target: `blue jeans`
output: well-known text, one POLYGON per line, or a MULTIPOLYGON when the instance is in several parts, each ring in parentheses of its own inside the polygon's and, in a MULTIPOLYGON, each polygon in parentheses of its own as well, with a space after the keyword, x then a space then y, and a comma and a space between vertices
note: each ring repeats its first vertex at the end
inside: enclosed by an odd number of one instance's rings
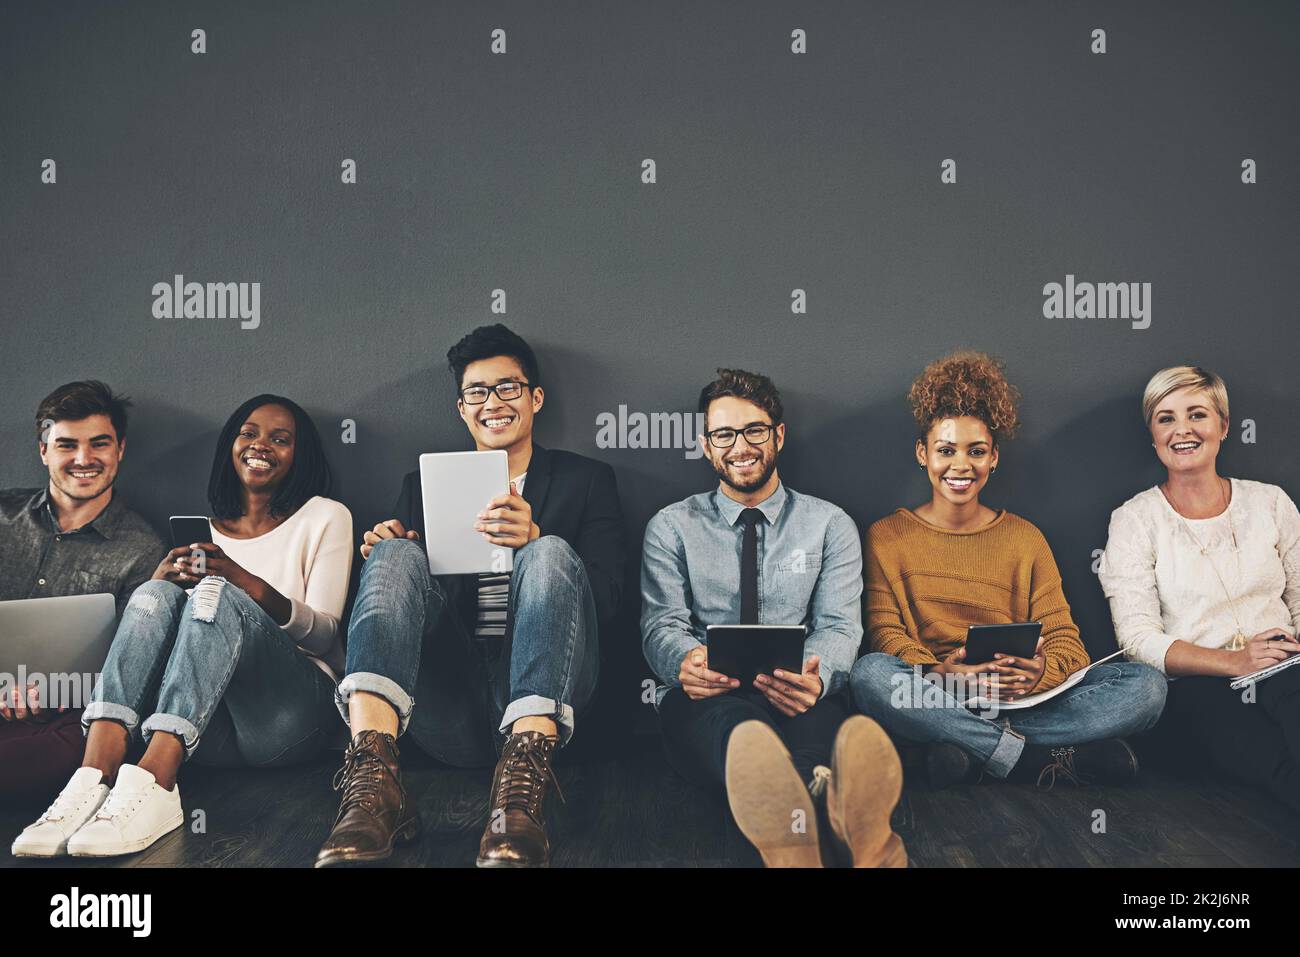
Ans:
POLYGON ((913 666, 890 654, 872 653, 859 658, 852 670, 849 684, 856 709, 878 721, 893 737, 913 743, 945 742, 958 746, 982 761, 985 771, 1004 779, 1017 762, 1026 743, 1048 747, 1066 746, 1139 733, 1155 726, 1163 709, 1166 693, 1166 678, 1148 665, 1132 662, 1108 662, 1092 668, 1080 683, 1044 703, 1032 708, 999 712, 996 718, 981 717, 939 686, 916 674, 913 666))
POLYGON ((332 708, 334 683, 245 592, 218 576, 202 578, 189 597, 176 583, 150 579, 132 592, 91 699, 81 718, 84 730, 96 719, 114 719, 147 741, 155 731, 171 732, 183 740, 186 759, 217 766, 272 766, 309 759, 339 738, 332 708))
POLYGON ((583 563, 567 542, 557 536, 544 536, 516 550, 510 579, 506 631, 498 656, 490 657, 448 600, 448 583, 431 575, 423 546, 407 539, 384 540, 376 544, 363 568, 348 634, 346 675, 335 693, 339 711, 348 721, 348 698, 357 690, 386 698, 399 715, 399 735, 408 730, 421 749, 445 763, 471 768, 495 763, 502 736, 519 717, 546 716, 556 721, 561 746, 573 736, 576 709, 584 707, 594 693, 599 669, 598 629, 594 601, 583 563))

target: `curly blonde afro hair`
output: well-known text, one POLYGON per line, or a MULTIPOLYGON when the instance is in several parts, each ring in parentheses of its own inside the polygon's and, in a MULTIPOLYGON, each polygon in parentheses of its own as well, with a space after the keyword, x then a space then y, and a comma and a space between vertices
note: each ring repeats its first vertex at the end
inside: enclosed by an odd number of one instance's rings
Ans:
POLYGON ((1020 394, 1006 379, 1001 361, 981 352, 959 351, 930 363, 910 387, 908 399, 923 437, 934 422, 945 418, 967 416, 978 418, 988 427, 995 440, 1014 435, 1020 424, 1017 408, 1020 394))

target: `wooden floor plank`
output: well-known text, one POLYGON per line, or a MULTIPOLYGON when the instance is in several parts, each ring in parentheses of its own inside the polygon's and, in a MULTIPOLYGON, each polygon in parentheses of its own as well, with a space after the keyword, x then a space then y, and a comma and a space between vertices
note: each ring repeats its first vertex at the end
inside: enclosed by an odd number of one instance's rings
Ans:
MULTIPOLYGON (((935 791, 909 778, 893 819, 914 867, 1066 867, 1297 866, 1300 850, 1291 816, 1269 797, 1232 783, 1178 780, 1160 772, 1145 772, 1139 784, 1123 788, 1057 786, 1049 792, 1006 782, 991 782, 935 791), (1105 832, 1092 829, 1097 810, 1105 813, 1105 832)), ((556 770, 565 801, 552 800, 548 817, 555 867, 755 867, 762 863, 731 820, 723 795, 704 793, 671 772, 655 742, 632 745, 617 761, 596 759, 560 764, 556 770)), ((125 858, 75 863, 91 867, 309 867, 336 814, 339 796, 329 786, 340 757, 333 755, 307 766, 272 770, 185 768, 180 781, 187 824, 144 853, 125 858), (206 814, 206 833, 191 830, 195 809, 206 814)), ((472 867, 487 812, 490 769, 452 769, 409 752, 403 759, 407 785, 422 814, 421 838, 394 853, 391 867, 472 867)), ((44 807, 0 808, 0 831, 9 839, 44 807)), ((0 867, 49 865, 0 855, 0 867)))

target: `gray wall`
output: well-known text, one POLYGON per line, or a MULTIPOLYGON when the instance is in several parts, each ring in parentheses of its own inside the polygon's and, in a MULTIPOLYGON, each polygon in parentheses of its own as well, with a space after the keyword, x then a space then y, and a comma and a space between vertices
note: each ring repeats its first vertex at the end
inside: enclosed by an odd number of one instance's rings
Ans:
POLYGON ((1153 369, 1190 359, 1227 377, 1235 419, 1255 419, 1258 442, 1225 447, 1223 471, 1300 490, 1296 410, 1297 143, 1297 6, 1292 3, 759 3, 167 3, 6 3, 0 10, 0 314, 3 318, 0 486, 42 482, 30 417, 43 394, 70 378, 102 377, 137 400, 120 487, 153 521, 200 508, 217 427, 244 397, 279 390, 306 405, 324 431, 358 528, 387 517, 401 477, 421 451, 466 447, 442 355, 463 330, 501 317, 537 347, 549 391, 538 439, 608 460, 616 468, 635 542, 653 510, 713 483, 708 467, 676 450, 596 449, 596 415, 611 410, 686 411, 719 363, 769 372, 786 394, 790 435, 781 470, 789 485, 842 504, 862 527, 895 507, 923 502, 929 490, 913 463, 906 386, 928 359, 963 345, 1001 354, 1024 395, 1024 436, 1008 445, 985 499, 1037 522, 1055 549, 1072 605, 1094 652, 1111 641, 1106 605, 1090 566, 1111 509, 1161 476, 1137 412, 1141 389, 1153 369), (193 280, 261 282, 261 327, 242 331, 234 319, 154 319, 151 287, 178 272, 193 280), (1042 287, 1070 273, 1082 280, 1152 282, 1152 324, 1044 318, 1042 287), (507 316, 489 313, 491 289, 508 291, 507 316), (508 54, 489 54, 490 31, 507 29, 508 54), (357 444, 338 443, 342 418, 357 420, 357 444), (340 184, 342 159, 358 161, 358 184, 340 184), (808 54, 790 53, 791 29, 807 30, 808 54), (791 289, 807 290, 808 314, 791 314, 791 289), (207 54, 189 52, 194 27, 207 30, 207 54), (939 182, 944 158, 958 161, 957 184, 939 182), (639 182, 644 157, 658 163, 657 184, 639 182), (1258 184, 1240 182, 1245 157, 1258 161, 1258 184), (57 160, 57 184, 40 183, 44 158, 57 160), (1095 27, 1107 30, 1107 53, 1089 52, 1095 27))

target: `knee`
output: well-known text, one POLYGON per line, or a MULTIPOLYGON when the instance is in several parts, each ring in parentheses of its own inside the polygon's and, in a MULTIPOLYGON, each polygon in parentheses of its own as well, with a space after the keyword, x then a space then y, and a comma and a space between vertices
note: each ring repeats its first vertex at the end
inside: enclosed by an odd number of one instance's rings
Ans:
POLYGON ((1141 702, 1144 711, 1149 713, 1152 725, 1157 720, 1164 707, 1167 695, 1168 683, 1164 675, 1156 669, 1148 665, 1140 663, 1128 662, 1124 666, 1127 673, 1126 678, 1131 689, 1131 693, 1136 701, 1141 702))
POLYGON ((429 577, 429 566, 427 557, 423 548, 418 542, 403 538, 381 540, 373 548, 362 569, 363 578, 369 578, 376 575, 397 577, 408 576, 418 580, 429 577))
POLYGON ((514 569, 520 579, 552 579, 564 581, 576 581, 576 576, 585 572, 581 559, 564 539, 556 535, 545 535, 525 545, 514 554, 514 569))
POLYGON ((176 611, 183 607, 187 599, 184 589, 172 582, 160 579, 145 581, 133 591, 124 612, 133 611, 138 614, 151 617, 176 611))
POLYGON ((870 714, 881 701, 887 701, 892 693, 897 677, 906 667, 897 656, 884 653, 870 653, 859 658, 851 670, 849 683, 853 702, 859 711, 870 714))
POLYGON ((205 576, 195 587, 189 598, 188 606, 191 620, 209 623, 214 623, 219 613, 223 610, 239 612, 254 604, 245 591, 219 576, 205 576))

